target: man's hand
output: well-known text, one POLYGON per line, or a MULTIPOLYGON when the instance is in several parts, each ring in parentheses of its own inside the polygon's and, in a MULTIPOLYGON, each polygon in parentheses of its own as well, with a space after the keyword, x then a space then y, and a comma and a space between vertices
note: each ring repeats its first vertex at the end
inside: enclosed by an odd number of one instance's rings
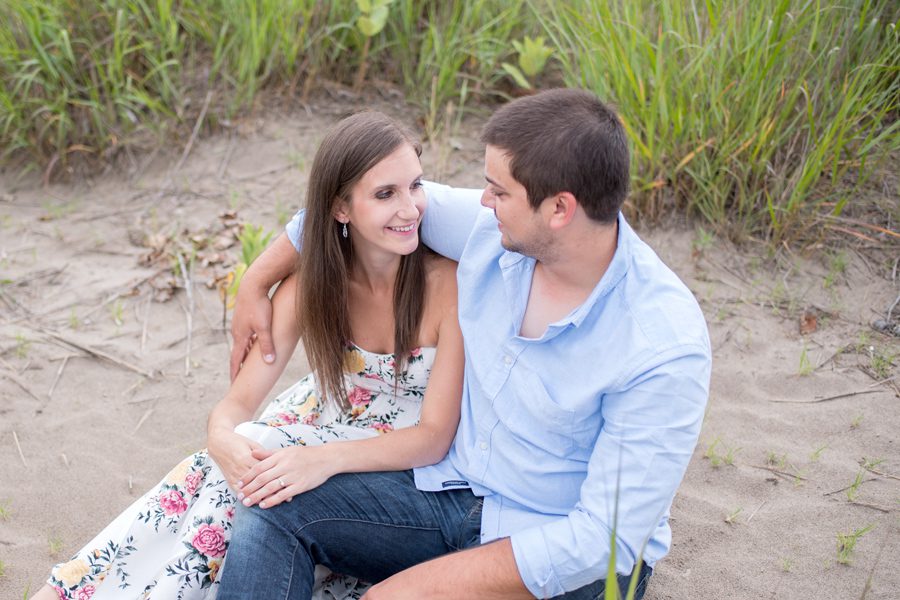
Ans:
POLYGON ((254 342, 259 343, 262 356, 266 363, 273 363, 275 359, 275 350, 271 334, 272 306, 268 295, 252 285, 241 285, 238 292, 231 325, 233 344, 230 361, 230 378, 233 382, 242 364, 254 342))
POLYGON ((233 346, 230 361, 230 379, 234 380, 253 343, 259 343, 261 354, 265 362, 271 364, 275 361, 275 348, 271 336, 272 306, 268 294, 273 286, 287 277, 293 272, 297 259, 296 249, 285 234, 280 234, 275 240, 248 268, 243 276, 237 293, 231 328, 233 340, 233 346))

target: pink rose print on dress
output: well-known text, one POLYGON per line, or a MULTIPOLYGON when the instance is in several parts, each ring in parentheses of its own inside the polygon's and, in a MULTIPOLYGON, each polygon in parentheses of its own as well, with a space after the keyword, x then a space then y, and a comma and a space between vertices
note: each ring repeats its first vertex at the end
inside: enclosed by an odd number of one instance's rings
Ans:
POLYGON ((303 419, 303 424, 308 425, 314 425, 319 415, 315 411, 306 415, 303 419))
POLYGON ((371 400, 371 395, 370 391, 360 387, 355 387, 348 396, 349 401, 351 405, 351 415, 355 417, 363 413, 366 409, 371 400))
POLYGON ((419 357, 421 354, 421 349, 422 348, 418 347, 413 349, 410 353, 410 357, 415 358, 419 357))
POLYGON ((76 598, 78 600, 90 600, 94 594, 95 590, 95 585, 87 585, 78 591, 76 598))
POLYGON ((198 529, 191 542, 192 545, 203 555, 213 558, 219 558, 225 555, 227 545, 225 541, 224 530, 221 526, 216 525, 202 524, 198 529))
POLYGON ((176 490, 170 490, 160 495, 159 499, 159 503, 166 516, 171 516, 183 513, 187 508, 187 503, 181 493, 176 490))
POLYGON ((228 507, 225 511, 225 515, 227 519, 231 520, 233 519, 235 514, 235 510, 234 507, 228 507))
POLYGON ((382 434, 392 431, 394 429, 392 425, 388 423, 373 423, 370 428, 373 429, 382 434))
POLYGON ((65 590, 57 586, 54 586, 53 590, 57 593, 58 599, 59 600, 68 600, 67 595, 65 590))
POLYGON ((279 420, 283 423, 290 425, 292 425, 297 422, 297 416, 293 413, 279 413, 274 417, 279 420))
POLYGON ((193 496, 199 487, 201 482, 202 482, 203 476, 202 472, 198 471, 193 471, 187 475, 185 479, 185 491, 189 496, 193 496))

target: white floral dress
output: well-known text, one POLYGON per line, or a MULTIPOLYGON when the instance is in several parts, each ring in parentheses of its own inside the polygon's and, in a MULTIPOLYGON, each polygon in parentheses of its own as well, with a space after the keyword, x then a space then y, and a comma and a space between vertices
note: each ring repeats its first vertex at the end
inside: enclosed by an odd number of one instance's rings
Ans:
MULTIPOLYGON (((142 599, 179 600, 214 598, 231 533, 236 500, 221 471, 204 449, 182 461, 154 488, 130 506, 69 561, 55 566, 48 581, 62 600, 142 599)), ((312 373, 273 399, 257 421, 240 424, 235 430, 269 448, 297 445, 317 445, 336 440, 362 439, 417 423, 435 352, 435 348, 416 348, 411 354, 404 373, 395 382, 393 355, 375 354, 350 345, 344 356, 351 411, 340 411, 333 402, 321 403, 312 373)), ((366 585, 352 578, 334 575, 319 566, 314 598, 329 599, 358 598, 366 585)))

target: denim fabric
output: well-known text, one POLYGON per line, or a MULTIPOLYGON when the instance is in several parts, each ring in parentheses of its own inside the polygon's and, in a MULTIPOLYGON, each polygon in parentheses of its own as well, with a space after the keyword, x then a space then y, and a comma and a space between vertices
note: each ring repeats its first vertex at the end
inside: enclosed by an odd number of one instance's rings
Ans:
POLYGON ((276 599, 305 599, 311 596, 315 564, 322 564, 336 572, 354 576, 369 582, 377 582, 416 564, 446 553, 476 545, 479 541, 482 501, 468 489, 452 490, 436 493, 416 490, 411 471, 337 475, 319 487, 278 506, 267 509, 239 507, 217 598, 223 600, 262 597, 276 599))
MULTIPOLYGON (((575 590, 553 598, 555 600, 605 600, 605 580, 600 580, 575 590)), ((651 575, 653 570, 649 565, 642 564, 641 570, 635 590, 635 594, 632 600, 642 600, 651 575)), ((631 574, 627 575, 617 575, 617 582, 620 594, 622 599, 626 598, 627 591, 630 583, 631 574)))
MULTIPOLYGON (((260 597, 282 600, 307 599, 311 597, 315 564, 322 564, 336 572, 354 576, 369 582, 377 582, 416 564, 450 552, 479 545, 482 501, 468 489, 428 492, 416 490, 411 471, 337 475, 319 487, 278 506, 268 509, 239 507, 231 543, 217 596, 218 600, 244 600, 260 597)), ((603 599, 603 580, 558 597, 567 600, 603 599)), ((652 569, 645 565, 635 599, 640 600, 652 569)), ((619 575, 619 584, 624 596, 630 579, 619 575)))

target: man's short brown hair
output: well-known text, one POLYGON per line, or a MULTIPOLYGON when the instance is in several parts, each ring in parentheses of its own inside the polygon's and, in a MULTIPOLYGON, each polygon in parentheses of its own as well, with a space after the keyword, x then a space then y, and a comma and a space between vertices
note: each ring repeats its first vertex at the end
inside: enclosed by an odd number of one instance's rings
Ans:
POLYGON ((629 183, 629 156, 624 128, 616 113, 590 92, 576 89, 552 89, 512 101, 494 113, 483 129, 481 142, 502 149, 509 157, 512 177, 526 188, 530 205, 536 210, 545 199, 561 192, 569 192, 575 197, 591 219, 605 223, 614 222, 627 195, 629 183))

